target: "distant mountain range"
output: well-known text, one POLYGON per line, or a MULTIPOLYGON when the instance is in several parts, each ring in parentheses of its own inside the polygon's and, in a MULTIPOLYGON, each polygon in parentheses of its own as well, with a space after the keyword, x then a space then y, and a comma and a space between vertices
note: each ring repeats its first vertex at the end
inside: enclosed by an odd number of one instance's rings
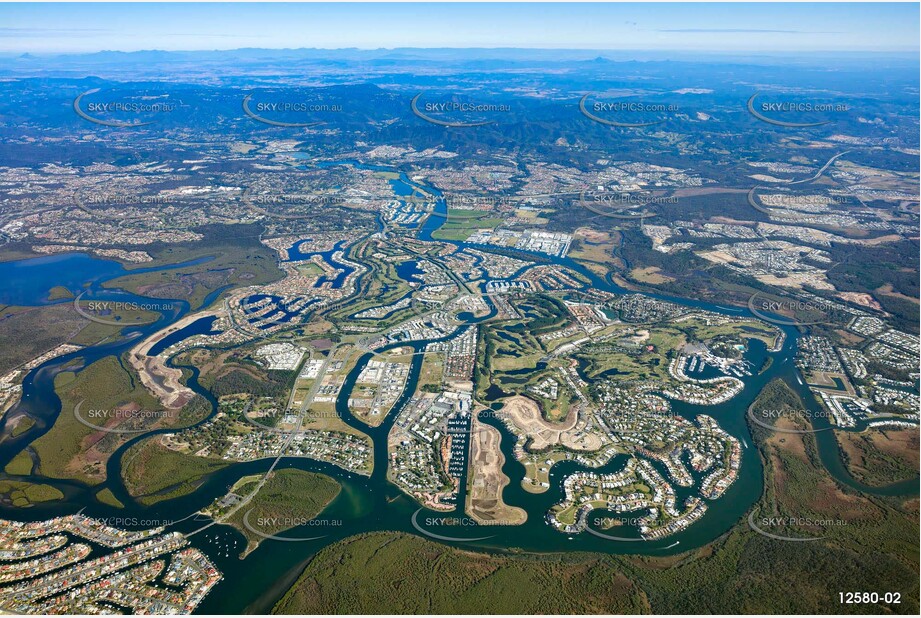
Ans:
POLYGON ((578 49, 466 48, 322 49, 310 48, 286 49, 243 48, 234 50, 188 51, 147 50, 134 52, 104 51, 87 54, 0 54, 0 68, 7 69, 25 66, 46 70, 96 66, 101 67, 150 66, 164 64, 200 63, 211 64, 269 64, 282 62, 323 63, 335 62, 375 64, 429 62, 456 64, 487 61, 499 66, 526 62, 554 63, 589 62, 650 62, 673 61, 679 62, 736 63, 764 65, 792 64, 829 66, 829 61, 845 64, 895 63, 918 67, 918 54, 889 52, 881 53, 830 52, 806 54, 800 53, 735 53, 578 49))

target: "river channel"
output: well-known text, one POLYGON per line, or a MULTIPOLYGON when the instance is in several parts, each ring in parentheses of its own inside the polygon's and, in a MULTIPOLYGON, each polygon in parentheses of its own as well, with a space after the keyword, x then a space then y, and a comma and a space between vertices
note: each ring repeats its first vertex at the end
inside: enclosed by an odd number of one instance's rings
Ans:
MULTIPOLYGON (((799 333, 795 327, 781 326, 786 336, 781 349, 772 353, 758 340, 749 340, 745 358, 757 369, 771 356, 770 367, 762 373, 744 378, 745 389, 732 400, 715 406, 698 406, 672 401, 674 413, 690 418, 702 413, 714 417, 723 429, 743 441, 743 461, 738 479, 719 500, 709 501, 706 515, 681 533, 655 541, 610 541, 584 533, 571 536, 555 531, 543 521, 544 512, 561 499, 561 479, 584 467, 567 460, 551 469, 549 490, 540 494, 527 493, 520 485, 525 469, 514 459, 512 435, 493 418, 482 420, 499 428, 506 460, 504 471, 511 481, 503 493, 506 503, 527 509, 528 521, 522 526, 498 526, 430 525, 447 515, 423 509, 386 479, 386 439, 397 413, 417 386, 423 355, 415 354, 404 393, 380 427, 371 429, 352 416, 347 408, 348 394, 372 353, 365 354, 347 377, 335 407, 345 422, 367 433, 374 442, 374 473, 369 477, 350 473, 332 465, 303 458, 283 458, 277 467, 326 473, 343 485, 339 496, 317 517, 329 525, 300 527, 279 534, 288 537, 322 537, 307 541, 289 542, 266 540, 242 562, 237 557, 245 542, 240 534, 228 526, 214 526, 190 536, 190 542, 210 557, 225 576, 198 608, 199 613, 268 612, 318 550, 347 536, 374 531, 397 531, 419 534, 413 522, 435 534, 459 539, 440 542, 468 549, 539 552, 584 551, 665 555, 686 551, 714 540, 739 521, 763 493, 762 466, 745 419, 745 411, 766 383, 779 376, 810 405, 819 405, 799 378, 793 362, 799 333)), ((191 533, 206 524, 193 514, 219 497, 240 477, 266 471, 273 461, 269 459, 231 465, 205 478, 195 493, 144 507, 133 500, 120 480, 125 451, 138 441, 168 429, 138 435, 119 448, 107 463, 107 480, 100 486, 29 476, 11 478, 52 484, 65 494, 64 500, 23 509, 0 507, 0 518, 35 521, 80 511, 132 530, 170 522, 170 529, 191 533), (104 486, 126 505, 122 510, 99 503, 93 495, 104 486)), ((185 316, 189 305, 177 300, 154 324, 124 328, 118 338, 47 361, 24 378, 22 401, 9 414, 29 414, 36 425, 17 438, 5 437, 0 444, 0 468, 52 426, 62 409, 53 387, 54 376, 64 370, 80 369, 106 356, 120 357, 140 340, 185 316)), ((0 302, 30 305, 46 304, 49 291, 56 286, 88 290, 85 298, 151 301, 101 286, 126 272, 117 264, 79 254, 0 264, 0 273, 22 284, 0 302)), ((917 494, 917 480, 908 480, 883 488, 866 487, 855 481, 844 468, 832 430, 815 433, 822 462, 837 480, 858 490, 887 495, 917 494)), ((439 190, 401 177, 392 182, 396 195, 408 195, 416 187, 436 197, 436 212, 419 228, 418 239, 427 240, 446 220, 447 206, 439 190)), ((620 294, 625 291, 568 258, 541 258, 577 271, 594 288, 620 294)), ((689 306, 727 315, 751 317, 750 311, 684 299, 656 297, 689 306)), ((213 396, 198 384, 194 370, 187 384, 217 408, 213 396)), ((596 472, 621 470, 627 457, 619 455, 596 472)), ((213 291, 203 306, 218 300, 222 289, 213 291)), ((463 491, 454 514, 463 519, 463 491)), ((827 427, 827 419, 814 419, 816 429, 827 427)), ((428 342, 416 342, 411 345, 420 352, 428 342)), ((678 492, 679 504, 689 494, 678 492)))

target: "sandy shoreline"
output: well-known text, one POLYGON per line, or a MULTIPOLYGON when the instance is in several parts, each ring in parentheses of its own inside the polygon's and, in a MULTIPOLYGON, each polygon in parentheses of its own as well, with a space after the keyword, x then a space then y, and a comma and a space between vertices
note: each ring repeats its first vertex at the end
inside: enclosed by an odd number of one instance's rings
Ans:
POLYGON ((194 391, 181 383, 183 372, 179 369, 166 366, 167 358, 159 356, 149 356, 149 351, 163 339, 202 318, 221 315, 222 310, 214 309, 188 315, 138 343, 128 354, 128 362, 137 372, 143 385, 168 409, 179 409, 186 405, 195 395, 194 391))

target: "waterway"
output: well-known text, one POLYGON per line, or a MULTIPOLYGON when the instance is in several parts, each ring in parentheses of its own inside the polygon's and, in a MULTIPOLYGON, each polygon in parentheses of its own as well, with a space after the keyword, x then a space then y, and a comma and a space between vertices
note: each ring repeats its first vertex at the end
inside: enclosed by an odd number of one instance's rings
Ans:
MULTIPOLYGON (((500 429, 506 461, 503 471, 511 480, 504 493, 505 502, 527 509, 529 519, 523 526, 430 526, 431 521, 443 521, 445 514, 422 509, 415 522, 435 534, 461 539, 441 542, 468 549, 541 552, 584 551, 665 555, 685 551, 712 541, 738 522, 763 491, 762 468, 744 414, 765 383, 780 376, 808 402, 813 402, 811 392, 796 379, 795 356, 798 332, 792 327, 782 327, 786 336, 781 350, 771 352, 758 340, 750 340, 744 359, 760 368, 769 355, 773 361, 765 372, 744 379, 746 389, 731 401, 715 406, 696 406, 674 401, 674 412, 692 420, 698 413, 713 416, 725 430, 746 443, 739 478, 717 501, 709 501, 706 515, 683 532, 657 541, 609 541, 586 534, 570 536, 555 531, 542 520, 546 510, 562 498, 561 481, 571 473, 585 468, 567 460, 551 469, 549 490, 540 494, 528 493, 520 485, 525 469, 512 456, 513 436, 493 418, 481 420, 500 429)), ((191 544, 206 552, 225 576, 197 610, 202 613, 268 612, 318 550, 347 536, 372 531, 399 531, 418 534, 412 521, 420 506, 387 480, 386 440, 397 413, 417 386, 423 355, 414 355, 405 391, 381 426, 371 429, 352 416, 347 405, 348 394, 372 354, 363 356, 347 377, 335 407, 345 422, 366 432, 375 443, 374 470, 370 477, 350 473, 332 465, 303 458, 283 458, 278 467, 326 473, 341 482, 342 492, 317 518, 333 522, 326 527, 306 526, 280 533, 289 538, 322 536, 315 540, 295 542, 265 541, 242 562, 236 556, 245 544, 240 534, 227 526, 213 526, 190 537, 191 544)), ((65 494, 64 500, 24 509, 0 506, 0 517, 33 521, 80 511, 135 529, 169 522, 170 528, 191 534, 206 524, 192 515, 219 497, 240 477, 266 471, 273 462, 269 459, 231 465, 205 478, 194 493, 150 506, 139 505, 128 493, 121 480, 124 455, 132 445, 165 429, 135 436, 115 452, 107 464, 107 481, 92 488, 77 482, 27 476, 14 478, 52 484, 65 494), (108 488, 126 507, 119 509, 101 504, 92 497, 101 488, 108 488)), ((53 388, 54 376, 62 370, 77 370, 107 356, 120 356, 139 340, 186 315, 188 305, 178 301, 153 324, 123 328, 119 338, 48 361, 28 374, 23 383, 23 399, 12 413, 28 413, 37 423, 19 438, 4 437, 0 444, 0 467, 51 427, 61 411, 61 403, 53 388)), ((11 273, 19 288, 0 297, 0 301, 43 305, 54 286, 88 290, 95 298, 123 292, 102 289, 104 283, 125 273, 118 264, 93 258, 57 257, 0 264, 0 273, 11 273), (60 268, 62 261, 74 268, 60 268)), ((850 477, 841 461, 832 430, 815 433, 822 462, 839 482, 869 493, 891 495, 917 494, 917 479, 882 488, 865 487, 850 477)), ((446 221, 447 208, 439 190, 411 182, 403 174, 391 184, 399 197, 420 188, 435 198, 436 212, 418 229, 418 237, 426 241, 446 221)), ((569 259, 541 257, 543 261, 563 265, 579 273, 594 288, 615 293, 624 291, 569 259)), ((680 304, 729 315, 750 315, 748 311, 697 301, 656 296, 680 304)), ((217 401, 199 384, 194 369, 187 384, 209 401, 215 414, 217 401)), ((594 472, 621 470, 626 457, 617 457, 594 472)), ((188 334, 210 331, 211 322, 190 324, 188 334)), ((464 491, 459 492, 457 516, 463 517, 464 491)), ((415 277, 415 268, 405 267, 400 276, 415 277)), ((309 259, 294 246, 292 259, 309 259)), ((221 289, 205 300, 204 307, 217 299, 221 289)), ((419 353, 429 341, 410 344, 419 353)), ((618 536, 630 536, 630 528, 617 529, 618 536)), ((679 491, 679 504, 688 495, 679 491)), ((817 429, 828 420, 817 419, 817 429)))

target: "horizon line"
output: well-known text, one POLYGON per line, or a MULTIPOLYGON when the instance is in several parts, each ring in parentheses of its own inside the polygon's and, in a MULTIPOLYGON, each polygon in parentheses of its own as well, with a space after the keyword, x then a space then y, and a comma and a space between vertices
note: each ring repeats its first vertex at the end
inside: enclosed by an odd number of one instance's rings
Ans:
POLYGON ((145 53, 215 53, 241 51, 317 51, 340 52, 348 51, 365 52, 389 52, 406 50, 419 51, 508 51, 514 50, 527 51, 623 53, 698 53, 728 55, 750 54, 761 55, 781 54, 786 55, 805 55, 829 53, 842 54, 921 54, 921 47, 912 49, 884 49, 862 50, 831 49, 811 50, 743 50, 668 48, 642 48, 550 47, 493 46, 457 47, 414 47, 410 46, 384 47, 248 47, 183 49, 168 49, 154 48, 133 50, 113 49, 101 49, 93 51, 47 51, 37 52, 22 50, 0 50, 0 54, 39 56, 86 56, 104 53, 136 54, 145 53))

